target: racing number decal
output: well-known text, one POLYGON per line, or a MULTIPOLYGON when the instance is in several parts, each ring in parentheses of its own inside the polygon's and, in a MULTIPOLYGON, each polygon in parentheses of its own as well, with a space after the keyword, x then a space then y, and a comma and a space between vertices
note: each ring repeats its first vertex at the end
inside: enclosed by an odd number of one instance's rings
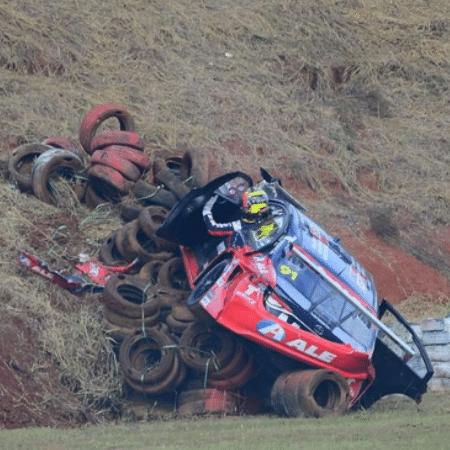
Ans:
POLYGON ((279 267, 279 269, 280 273, 291 278, 292 281, 295 281, 298 275, 298 272, 293 270, 288 266, 285 264, 281 264, 279 267))

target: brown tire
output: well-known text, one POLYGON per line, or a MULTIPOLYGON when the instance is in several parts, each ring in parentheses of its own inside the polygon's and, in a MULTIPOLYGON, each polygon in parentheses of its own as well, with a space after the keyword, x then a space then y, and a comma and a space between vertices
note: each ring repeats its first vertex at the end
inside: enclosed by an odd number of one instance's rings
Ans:
POLYGON ((215 389, 205 388, 207 389, 202 389, 187 391, 180 393, 178 410, 177 411, 180 416, 198 415, 207 414, 236 414, 239 409, 239 396, 232 392, 224 391, 220 391, 215 389))
POLYGON ((156 285, 159 271, 165 261, 159 260, 152 260, 142 266, 139 272, 138 276, 150 282, 155 285, 156 285))
POLYGON ((189 294, 189 282, 184 267, 183 261, 181 257, 173 257, 162 266, 158 274, 158 287, 163 289, 176 295, 180 294, 183 298, 189 294))
POLYGON ((140 227, 140 223, 139 220, 135 220, 130 222, 123 227, 126 231, 127 236, 126 239, 127 244, 132 253, 137 255, 141 262, 145 263, 154 260, 168 260, 173 257, 173 251, 167 250, 165 248, 161 248, 158 241, 152 237, 147 235, 140 227))
POLYGON ((246 352, 241 344, 237 343, 235 351, 232 358, 228 363, 218 370, 210 373, 209 378, 211 380, 222 380, 234 377, 236 375, 244 369, 249 358, 246 352))
POLYGON ((138 218, 143 208, 139 205, 137 205, 133 203, 125 201, 122 201, 119 205, 120 215, 122 219, 125 223, 128 223, 138 218))
POLYGON ((253 360, 249 355, 245 364, 239 372, 234 375, 224 379, 214 379, 210 378, 208 381, 208 385, 217 389, 232 390, 238 389, 246 384, 255 374, 255 369, 253 360))
POLYGON ((8 161, 8 170, 11 177, 17 184, 20 190, 24 192, 32 191, 32 172, 35 160, 43 153, 52 149, 53 147, 44 144, 32 143, 22 145, 16 148, 10 153, 8 161))
MULTIPOLYGON (((93 151, 108 148, 106 147, 115 146, 126 147, 126 148, 138 150, 140 152, 144 152, 145 145, 144 141, 139 134, 130 131, 108 130, 110 131, 105 131, 95 137, 92 141, 91 146, 93 151)), ((143 157, 147 159, 145 155, 143 157)))
POLYGON ((235 350, 235 346, 236 342, 233 336, 215 327, 210 327, 200 322, 195 322, 190 325, 186 329, 181 336, 179 341, 180 355, 182 359, 188 367, 201 372, 214 372, 225 366, 231 359, 235 350))
POLYGON ((35 161, 32 173, 32 186, 35 196, 40 200, 46 203, 56 206, 60 200, 58 197, 58 193, 53 184, 56 179, 61 178, 68 179, 71 183, 71 188, 79 201, 85 194, 86 184, 80 176, 84 170, 84 164, 82 160, 72 152, 67 150, 54 148, 41 154, 35 161))
POLYGON ((118 231, 116 230, 109 235, 106 240, 102 245, 99 250, 99 260, 105 264, 109 266, 114 266, 121 265, 127 263, 126 259, 123 256, 118 249, 115 241, 118 231))
POLYGON ((160 307, 158 299, 152 288, 152 285, 145 281, 134 275, 117 274, 111 276, 107 281, 102 296, 102 300, 104 305, 120 314, 131 318, 138 319, 142 317, 152 316, 160 307))
POLYGON ((118 171, 128 180, 135 182, 140 179, 141 175, 140 169, 134 164, 120 155, 121 154, 113 152, 109 152, 106 150, 97 150, 93 152, 91 159, 91 164, 101 164, 112 168, 118 171))
POLYGON ((85 192, 84 201, 87 206, 91 209, 95 209, 98 205, 108 203, 109 201, 110 200, 103 197, 95 191, 95 188, 90 184, 88 184, 88 185, 85 192))
POLYGON ((103 122, 110 118, 114 117, 119 121, 120 129, 123 131, 134 132, 135 128, 135 124, 133 119, 129 112, 123 107, 113 104, 108 104, 99 105, 90 110, 81 122, 79 133, 79 139, 82 146, 88 154, 92 154, 92 141, 98 129, 103 122))
POLYGON ((169 209, 164 207, 160 206, 151 205, 143 208, 140 214, 138 219, 140 224, 141 229, 149 236, 153 236, 156 230, 163 224, 169 213, 169 209))
POLYGON ((134 184, 133 192, 135 196, 140 203, 147 206, 150 205, 157 205, 165 207, 171 209, 177 202, 177 200, 173 194, 162 187, 152 184, 147 181, 141 179, 134 184))
POLYGON ((153 177, 155 178, 158 172, 168 169, 180 180, 183 155, 178 152, 174 153, 166 150, 160 150, 155 152, 153 162, 153 177))
POLYGON ((172 314, 173 318, 179 321, 186 322, 193 322, 197 320, 196 316, 192 314, 192 313, 184 304, 180 303, 175 303, 172 307, 171 312, 171 316, 172 314))
POLYGON ((176 199, 180 199, 186 195, 190 190, 174 173, 171 169, 163 169, 156 174, 154 178, 156 184, 162 184, 173 194, 176 199))
POLYGON ((202 187, 208 182, 209 164, 208 157, 205 152, 197 149, 189 149, 183 156, 180 168, 180 178, 189 188, 202 187))
POLYGON ((348 409, 350 401, 349 388, 345 379, 335 372, 323 369, 317 370, 310 370, 291 372, 286 374, 282 374, 276 381, 272 389, 271 398, 272 405, 277 412, 289 417, 323 417, 333 415, 339 416, 344 414, 348 409))
POLYGON ((157 324, 159 320, 159 309, 157 310, 149 316, 145 316, 141 318, 133 319, 118 313, 105 305, 103 311, 105 319, 110 323, 117 326, 134 330, 138 329, 151 327, 157 324))
POLYGON ((189 327, 192 322, 193 321, 181 321, 175 318, 174 318, 172 314, 170 314, 166 317, 165 321, 169 328, 172 333, 178 336, 181 336, 184 331, 185 331, 187 327, 189 327))

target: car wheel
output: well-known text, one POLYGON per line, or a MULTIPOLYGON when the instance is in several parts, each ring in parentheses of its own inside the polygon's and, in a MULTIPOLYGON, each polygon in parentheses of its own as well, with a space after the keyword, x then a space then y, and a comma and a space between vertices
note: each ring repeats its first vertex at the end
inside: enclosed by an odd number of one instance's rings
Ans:
POLYGON ((210 268, 201 276, 194 289, 189 296, 186 303, 187 307, 192 311, 192 313, 202 320, 211 321, 212 319, 200 304, 201 299, 205 296, 222 274, 232 259, 227 257, 210 268))

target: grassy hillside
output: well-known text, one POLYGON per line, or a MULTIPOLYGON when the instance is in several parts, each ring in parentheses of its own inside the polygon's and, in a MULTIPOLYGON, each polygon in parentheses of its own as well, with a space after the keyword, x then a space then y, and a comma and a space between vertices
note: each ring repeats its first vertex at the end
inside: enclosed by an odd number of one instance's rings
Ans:
MULTIPOLYGON (((184 145, 206 149, 222 170, 241 168, 257 178, 260 165, 283 179, 284 185, 307 205, 312 215, 336 233, 364 242, 365 232, 411 257, 403 268, 406 272, 411 261, 419 261, 421 270, 434 270, 447 284, 450 273, 449 203, 450 150, 450 4, 442 0, 329 0, 151 1, 132 0, 82 3, 70 0, 63 2, 11 1, 0 5, 0 155, 2 174, 0 185, 1 258, 0 263, 0 310, 5 318, 0 328, 2 342, 13 336, 13 346, 3 348, 1 372, 18 382, 4 388, 4 399, 21 399, 29 389, 39 395, 29 397, 17 423, 30 424, 87 419, 89 405, 109 406, 121 392, 116 362, 100 326, 100 306, 95 296, 74 297, 18 269, 15 259, 19 249, 29 249, 59 269, 71 266, 81 252, 94 256, 103 238, 122 223, 114 205, 93 212, 75 202, 56 209, 16 190, 9 179, 5 164, 11 150, 24 143, 40 141, 49 136, 65 136, 78 143, 79 126, 85 114, 97 104, 111 102, 127 107, 135 119, 138 131, 147 141, 147 151, 184 145), (14 369, 15 360, 23 370, 14 369)), ((440 298, 440 312, 449 310, 446 296, 432 283, 423 287, 428 298, 440 298)), ((415 293, 411 286, 405 286, 403 299, 415 293)), ((391 265, 383 246, 382 264, 391 265)))

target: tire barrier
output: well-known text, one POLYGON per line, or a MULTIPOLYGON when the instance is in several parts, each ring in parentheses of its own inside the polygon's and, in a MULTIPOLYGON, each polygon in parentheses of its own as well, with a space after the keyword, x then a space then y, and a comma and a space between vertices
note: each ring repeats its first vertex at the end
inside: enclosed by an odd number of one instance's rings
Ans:
MULTIPOLYGON (((159 206, 171 209, 177 201, 194 187, 201 187, 209 181, 210 164, 207 152, 194 149, 184 151, 158 150, 147 154, 144 140, 135 130, 135 122, 130 112, 123 107, 110 103, 96 105, 83 118, 80 125, 78 138, 81 148, 66 137, 51 136, 38 143, 26 144, 16 148, 11 152, 8 162, 8 171, 11 179, 21 191, 33 193, 40 199, 54 205, 55 201, 51 185, 46 187, 44 182, 37 182, 38 195, 34 193, 32 175, 36 159, 43 153, 56 149, 69 151, 81 160, 83 165, 83 173, 77 176, 78 183, 75 192, 77 199, 91 209, 106 203, 118 203, 131 194, 143 206, 159 206), (118 129, 103 129, 110 128, 114 120, 118 121, 118 129)), ((66 166, 60 161, 62 167, 53 171, 64 175, 66 179, 74 178, 74 170, 66 166)), ((136 209, 132 215, 125 213, 123 217, 126 222, 136 219, 138 215, 136 209)))
POLYGON ((347 410, 349 406, 350 398, 348 385, 345 379, 335 372, 323 369, 317 370, 308 370, 289 372, 280 375, 276 380, 272 388, 271 395, 271 399, 272 407, 278 415, 290 417, 323 417, 333 415, 339 416, 344 414, 347 410))

